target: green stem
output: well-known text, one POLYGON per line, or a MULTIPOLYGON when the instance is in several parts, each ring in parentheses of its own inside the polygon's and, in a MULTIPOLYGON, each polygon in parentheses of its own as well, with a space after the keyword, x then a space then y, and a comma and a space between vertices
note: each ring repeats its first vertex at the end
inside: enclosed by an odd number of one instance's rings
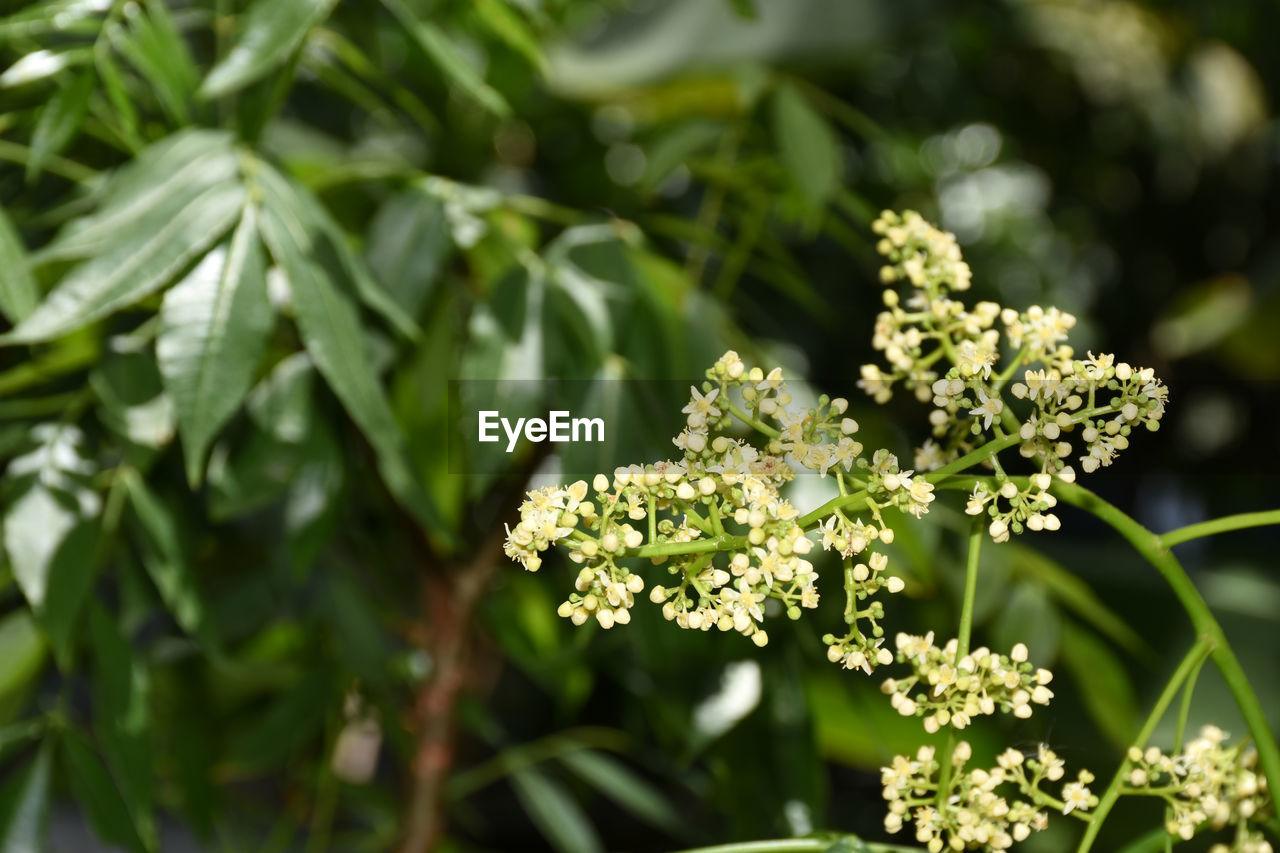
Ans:
MULTIPOLYGON (((1202 664, 1206 654, 1213 648, 1213 641, 1202 635, 1188 652, 1165 687, 1138 735, 1133 745, 1139 749, 1144 747, 1185 680, 1202 664)), ((1091 820, 1075 853, 1087 853, 1091 848, 1104 821, 1120 795, 1122 785, 1131 765, 1127 752, 1092 815, 1091 820)))
POLYGON ((728 412, 750 427, 771 438, 778 438, 781 433, 776 429, 753 417, 740 408, 735 402, 727 398, 727 392, 722 402, 728 412))
POLYGON ((1175 738, 1172 751, 1176 753, 1181 752, 1184 740, 1185 732, 1195 687, 1200 672, 1204 662, 1203 658, 1195 667, 1186 680, 1180 705, 1175 733, 1175 738))
POLYGON ((1157 536, 1117 508, 1080 486, 1058 482, 1053 487, 1054 493, 1064 501, 1092 513, 1115 528, 1165 579, 1189 616, 1198 635, 1206 639, 1212 648, 1212 657, 1228 686, 1254 739, 1263 773, 1270 780, 1280 780, 1280 751, 1266 715, 1240 663, 1215 617, 1180 563, 1157 536))
POLYGON ((1254 527, 1280 524, 1280 510, 1273 510, 1245 513, 1221 517, 1179 528, 1156 537, 1159 546, 1168 549, 1179 544, 1199 538, 1225 532, 1254 527))
POLYGON ((712 552, 722 550, 739 549, 748 544, 746 536, 722 536, 688 542, 671 542, 654 545, 645 545, 627 552, 620 556, 648 558, 712 552))
POLYGON ((973 524, 969 539, 965 583, 958 632, 957 662, 969 653, 972 629, 973 613, 976 593, 980 552, 984 535, 982 518, 978 517, 973 524))

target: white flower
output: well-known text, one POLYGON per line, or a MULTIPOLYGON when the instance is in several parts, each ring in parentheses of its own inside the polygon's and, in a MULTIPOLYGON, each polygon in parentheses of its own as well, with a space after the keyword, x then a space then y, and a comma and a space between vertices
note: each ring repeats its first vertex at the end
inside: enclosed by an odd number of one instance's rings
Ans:
POLYGON ((1003 402, 998 395, 994 397, 988 395, 985 388, 978 388, 979 405, 968 411, 970 415, 983 419, 983 428, 989 430, 994 420, 1002 414, 1004 407, 1003 402))

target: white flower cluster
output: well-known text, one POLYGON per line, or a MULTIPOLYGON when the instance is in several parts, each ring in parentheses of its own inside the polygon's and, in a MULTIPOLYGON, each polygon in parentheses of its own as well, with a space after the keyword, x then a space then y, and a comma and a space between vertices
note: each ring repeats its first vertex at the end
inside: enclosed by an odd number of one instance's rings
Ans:
MULTIPOLYGON (((891 262, 881 272, 886 284, 908 283, 910 290, 904 297, 894 287, 884 291, 886 310, 878 315, 872 345, 883 353, 890 369, 864 364, 859 385, 880 403, 889 400, 897 383, 935 407, 929 415, 933 436, 915 451, 916 469, 926 472, 939 469, 993 436, 1016 435, 1022 440, 1018 451, 1044 474, 1033 491, 1004 485, 995 493, 980 485, 968 507, 972 515, 985 511, 991 516, 990 533, 999 542, 1025 530, 1057 530, 1059 523, 1046 492, 1054 476, 1073 483, 1077 472, 1067 461, 1074 451, 1070 439, 1079 439, 1084 451, 1077 461, 1086 474, 1109 464, 1128 444, 1131 430, 1139 425, 1155 430, 1164 412, 1168 391, 1149 368, 1132 367, 1105 353, 1078 360, 1067 340, 1077 318, 1058 309, 1033 306, 1021 313, 992 302, 979 302, 971 310, 948 292, 968 289, 970 277, 953 236, 937 230, 912 211, 899 215, 886 210, 873 228, 884 237, 877 247, 891 262), (1011 400, 1031 405, 1025 419, 1014 413, 1011 400), (1013 356, 1002 366, 1002 343, 1013 356), (1019 372, 1023 380, 1010 383, 1019 372)), ((990 460, 1003 481, 999 462, 990 460)))
POLYGON ((948 850, 1005 850, 1048 826, 1047 804, 1067 814, 1095 807, 1098 799, 1087 789, 1094 776, 1083 770, 1076 781, 1064 785, 1060 802, 1039 789, 1044 781, 1058 782, 1065 774, 1062 760, 1042 744, 1033 757, 1011 749, 1000 756, 994 768, 967 768, 973 752, 967 741, 957 743, 950 757, 950 774, 943 774, 933 746, 922 746, 914 757, 896 756, 890 766, 882 768, 883 797, 890 803, 884 826, 889 833, 900 832, 908 819, 914 822, 915 838, 933 853, 948 850), (1027 799, 1011 797, 1013 787, 1027 799), (940 790, 943 776, 947 779, 946 790, 940 790))
POLYGON ((573 533, 580 517, 592 518, 596 508, 589 502, 584 502, 588 487, 585 481, 579 481, 566 488, 547 487, 527 493, 527 498, 520 507, 520 520, 514 529, 507 526, 507 537, 504 548, 506 555, 522 564, 528 571, 538 571, 542 562, 539 553, 573 533))
POLYGON ((1024 644, 1018 643, 1008 656, 998 655, 983 646, 957 659, 958 643, 954 638, 941 648, 934 645, 934 634, 930 632, 922 637, 900 633, 895 638, 898 662, 911 664, 915 674, 903 679, 888 679, 882 685, 882 692, 891 697, 891 705, 903 716, 922 716, 926 730, 932 733, 947 725, 964 730, 976 716, 993 714, 999 709, 1025 719, 1032 715, 1033 705, 1048 705, 1054 694, 1047 686, 1052 680, 1052 673, 1045 669, 1035 669, 1027 661, 1028 650, 1024 644), (918 687, 923 689, 912 695, 911 691, 918 687))
POLYGON ((1161 797, 1170 806, 1166 829, 1170 835, 1189 841, 1202 827, 1219 830, 1232 825, 1236 831, 1233 846, 1215 845, 1213 853, 1271 853, 1272 847, 1252 824, 1262 821, 1272 809, 1266 778, 1256 770, 1257 752, 1240 744, 1227 746, 1228 735, 1216 726, 1202 727, 1198 736, 1187 743, 1181 752, 1170 756, 1154 746, 1143 750, 1133 746, 1129 752, 1128 793, 1141 793, 1161 797))

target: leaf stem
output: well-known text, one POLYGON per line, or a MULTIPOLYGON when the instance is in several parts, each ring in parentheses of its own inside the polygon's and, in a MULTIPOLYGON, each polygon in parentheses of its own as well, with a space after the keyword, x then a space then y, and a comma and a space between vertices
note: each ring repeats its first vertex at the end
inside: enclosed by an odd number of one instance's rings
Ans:
POLYGON ((1158 546, 1165 549, 1199 538, 1225 532, 1254 527, 1280 524, 1280 509, 1274 510, 1244 513, 1217 518, 1179 528, 1157 536, 1158 546))

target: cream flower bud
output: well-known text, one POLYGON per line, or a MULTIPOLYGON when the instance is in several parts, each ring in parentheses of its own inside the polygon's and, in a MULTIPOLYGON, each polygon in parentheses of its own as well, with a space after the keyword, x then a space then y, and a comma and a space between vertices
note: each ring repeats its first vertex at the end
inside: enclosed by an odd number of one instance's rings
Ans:
POLYGON ((764 647, 768 642, 768 637, 766 631, 759 630, 754 633, 751 636, 753 643, 758 647, 764 647))
POLYGON ((628 548, 637 548, 643 543, 644 537, 643 533, 633 529, 625 534, 624 541, 628 548))
POLYGON ((605 492, 609 490, 609 479, 603 474, 596 474, 593 480, 593 488, 598 492, 605 492))
POLYGON ((890 593, 896 594, 901 592, 905 589, 905 584, 901 577, 892 576, 887 579, 886 587, 890 593))
POLYGON ((572 603, 567 601, 561 603, 557 610, 557 614, 562 618, 568 618, 574 613, 574 607, 572 603))
POLYGON ((615 620, 613 611, 606 608, 603 608, 596 611, 595 615, 598 622, 603 629, 609 629, 613 627, 615 620))
POLYGON ((690 485, 687 481, 680 483, 676 490, 676 496, 678 499, 686 501, 691 500, 695 497, 695 491, 692 485, 690 485))
POLYGON ((858 432, 859 427, 856 421, 850 418, 842 418, 840 425, 841 432, 846 435, 848 435, 858 432))
POLYGON ((1025 662, 1028 658, 1029 651, 1027 646, 1023 643, 1017 643, 1010 652, 1010 659, 1018 663, 1025 662))
POLYGON ((704 496, 709 496, 715 493, 716 489, 716 483, 711 477, 703 477, 698 482, 697 486, 700 493, 704 496))
POLYGON ((667 598, 667 590, 661 585, 652 587, 649 598, 654 604, 661 603, 667 598))

